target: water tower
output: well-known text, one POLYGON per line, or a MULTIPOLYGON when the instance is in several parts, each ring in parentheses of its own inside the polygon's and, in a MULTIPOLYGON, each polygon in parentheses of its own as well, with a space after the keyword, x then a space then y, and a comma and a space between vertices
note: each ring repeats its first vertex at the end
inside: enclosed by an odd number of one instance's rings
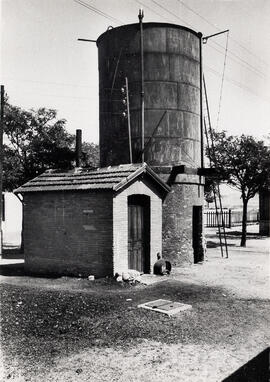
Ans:
POLYGON ((175 264, 202 261, 203 207, 204 195, 202 127, 202 91, 201 34, 182 26, 163 23, 143 23, 143 46, 139 23, 109 29, 99 37, 97 41, 99 64, 100 128, 100 158, 102 167, 130 163, 130 143, 132 151, 132 162, 137 163, 143 160, 154 169, 157 174, 171 186, 171 190, 163 204, 163 254, 175 264), (122 89, 128 79, 130 120, 130 136, 127 118, 123 115, 124 109, 122 89), (142 86, 144 91, 144 126, 142 132, 142 86))

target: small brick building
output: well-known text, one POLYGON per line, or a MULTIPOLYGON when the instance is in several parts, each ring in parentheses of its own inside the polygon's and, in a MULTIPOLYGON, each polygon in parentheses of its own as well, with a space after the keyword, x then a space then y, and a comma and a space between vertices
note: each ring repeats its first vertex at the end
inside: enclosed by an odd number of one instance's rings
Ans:
POLYGON ((62 173, 52 170, 48 171, 18 188, 15 193, 23 195, 24 205, 24 234, 25 268, 27 272, 39 274, 81 275, 85 276, 92 275, 99 277, 110 276, 131 269, 136 269, 145 273, 151 273, 158 252, 162 251, 162 201, 170 189, 150 167, 145 164, 130 164, 98 169, 94 171, 78 169, 68 172, 62 173))

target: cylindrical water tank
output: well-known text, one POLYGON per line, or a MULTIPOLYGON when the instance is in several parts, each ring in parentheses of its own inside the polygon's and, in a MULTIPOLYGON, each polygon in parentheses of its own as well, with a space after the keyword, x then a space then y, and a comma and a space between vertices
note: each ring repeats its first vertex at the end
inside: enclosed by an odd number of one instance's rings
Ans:
MULTIPOLYGON (((158 23, 143 23, 144 82, 145 90, 145 131, 144 138, 145 152, 144 159, 149 165, 158 167, 184 164, 190 167, 201 167, 201 35, 188 28, 172 24, 158 23), (156 127, 165 110, 166 114, 157 129, 156 127)), ((121 90, 125 84, 125 77, 128 78, 130 106, 131 133, 133 162, 141 162, 142 135, 141 130, 141 61, 139 24, 131 24, 108 30, 99 37, 97 41, 99 60, 100 123, 100 152, 101 166, 115 165, 129 162, 129 140, 127 119, 123 115, 125 107, 121 90)))

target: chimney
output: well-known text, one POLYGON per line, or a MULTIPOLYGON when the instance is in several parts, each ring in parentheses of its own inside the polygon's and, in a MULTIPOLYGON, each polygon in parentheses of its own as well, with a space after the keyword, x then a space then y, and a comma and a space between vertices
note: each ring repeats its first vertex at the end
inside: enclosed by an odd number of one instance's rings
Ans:
POLYGON ((76 167, 80 167, 81 165, 82 146, 82 131, 81 129, 77 129, 76 132, 76 167))

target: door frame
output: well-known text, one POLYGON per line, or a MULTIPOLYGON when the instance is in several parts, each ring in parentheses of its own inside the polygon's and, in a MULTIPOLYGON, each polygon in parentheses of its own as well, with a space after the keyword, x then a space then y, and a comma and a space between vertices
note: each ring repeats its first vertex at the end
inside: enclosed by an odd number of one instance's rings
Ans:
MULTIPOLYGON (((150 235, 151 229, 150 225, 151 217, 151 200, 150 196, 143 194, 130 194, 127 199, 127 203, 128 211, 130 205, 138 205, 143 207, 143 230, 142 241, 143 239, 142 246, 142 257, 143 255, 142 264, 142 273, 150 273, 150 235)), ((129 259, 130 259, 129 254, 130 246, 129 248, 130 236, 130 232, 129 227, 130 223, 129 218, 129 212, 128 213, 128 219, 127 223, 128 229, 128 239, 127 237, 128 243, 128 267, 130 266, 129 259)))
POLYGON ((197 205, 192 207, 192 242, 194 258, 194 262, 195 264, 204 260, 203 236, 203 208, 201 205, 197 205))

